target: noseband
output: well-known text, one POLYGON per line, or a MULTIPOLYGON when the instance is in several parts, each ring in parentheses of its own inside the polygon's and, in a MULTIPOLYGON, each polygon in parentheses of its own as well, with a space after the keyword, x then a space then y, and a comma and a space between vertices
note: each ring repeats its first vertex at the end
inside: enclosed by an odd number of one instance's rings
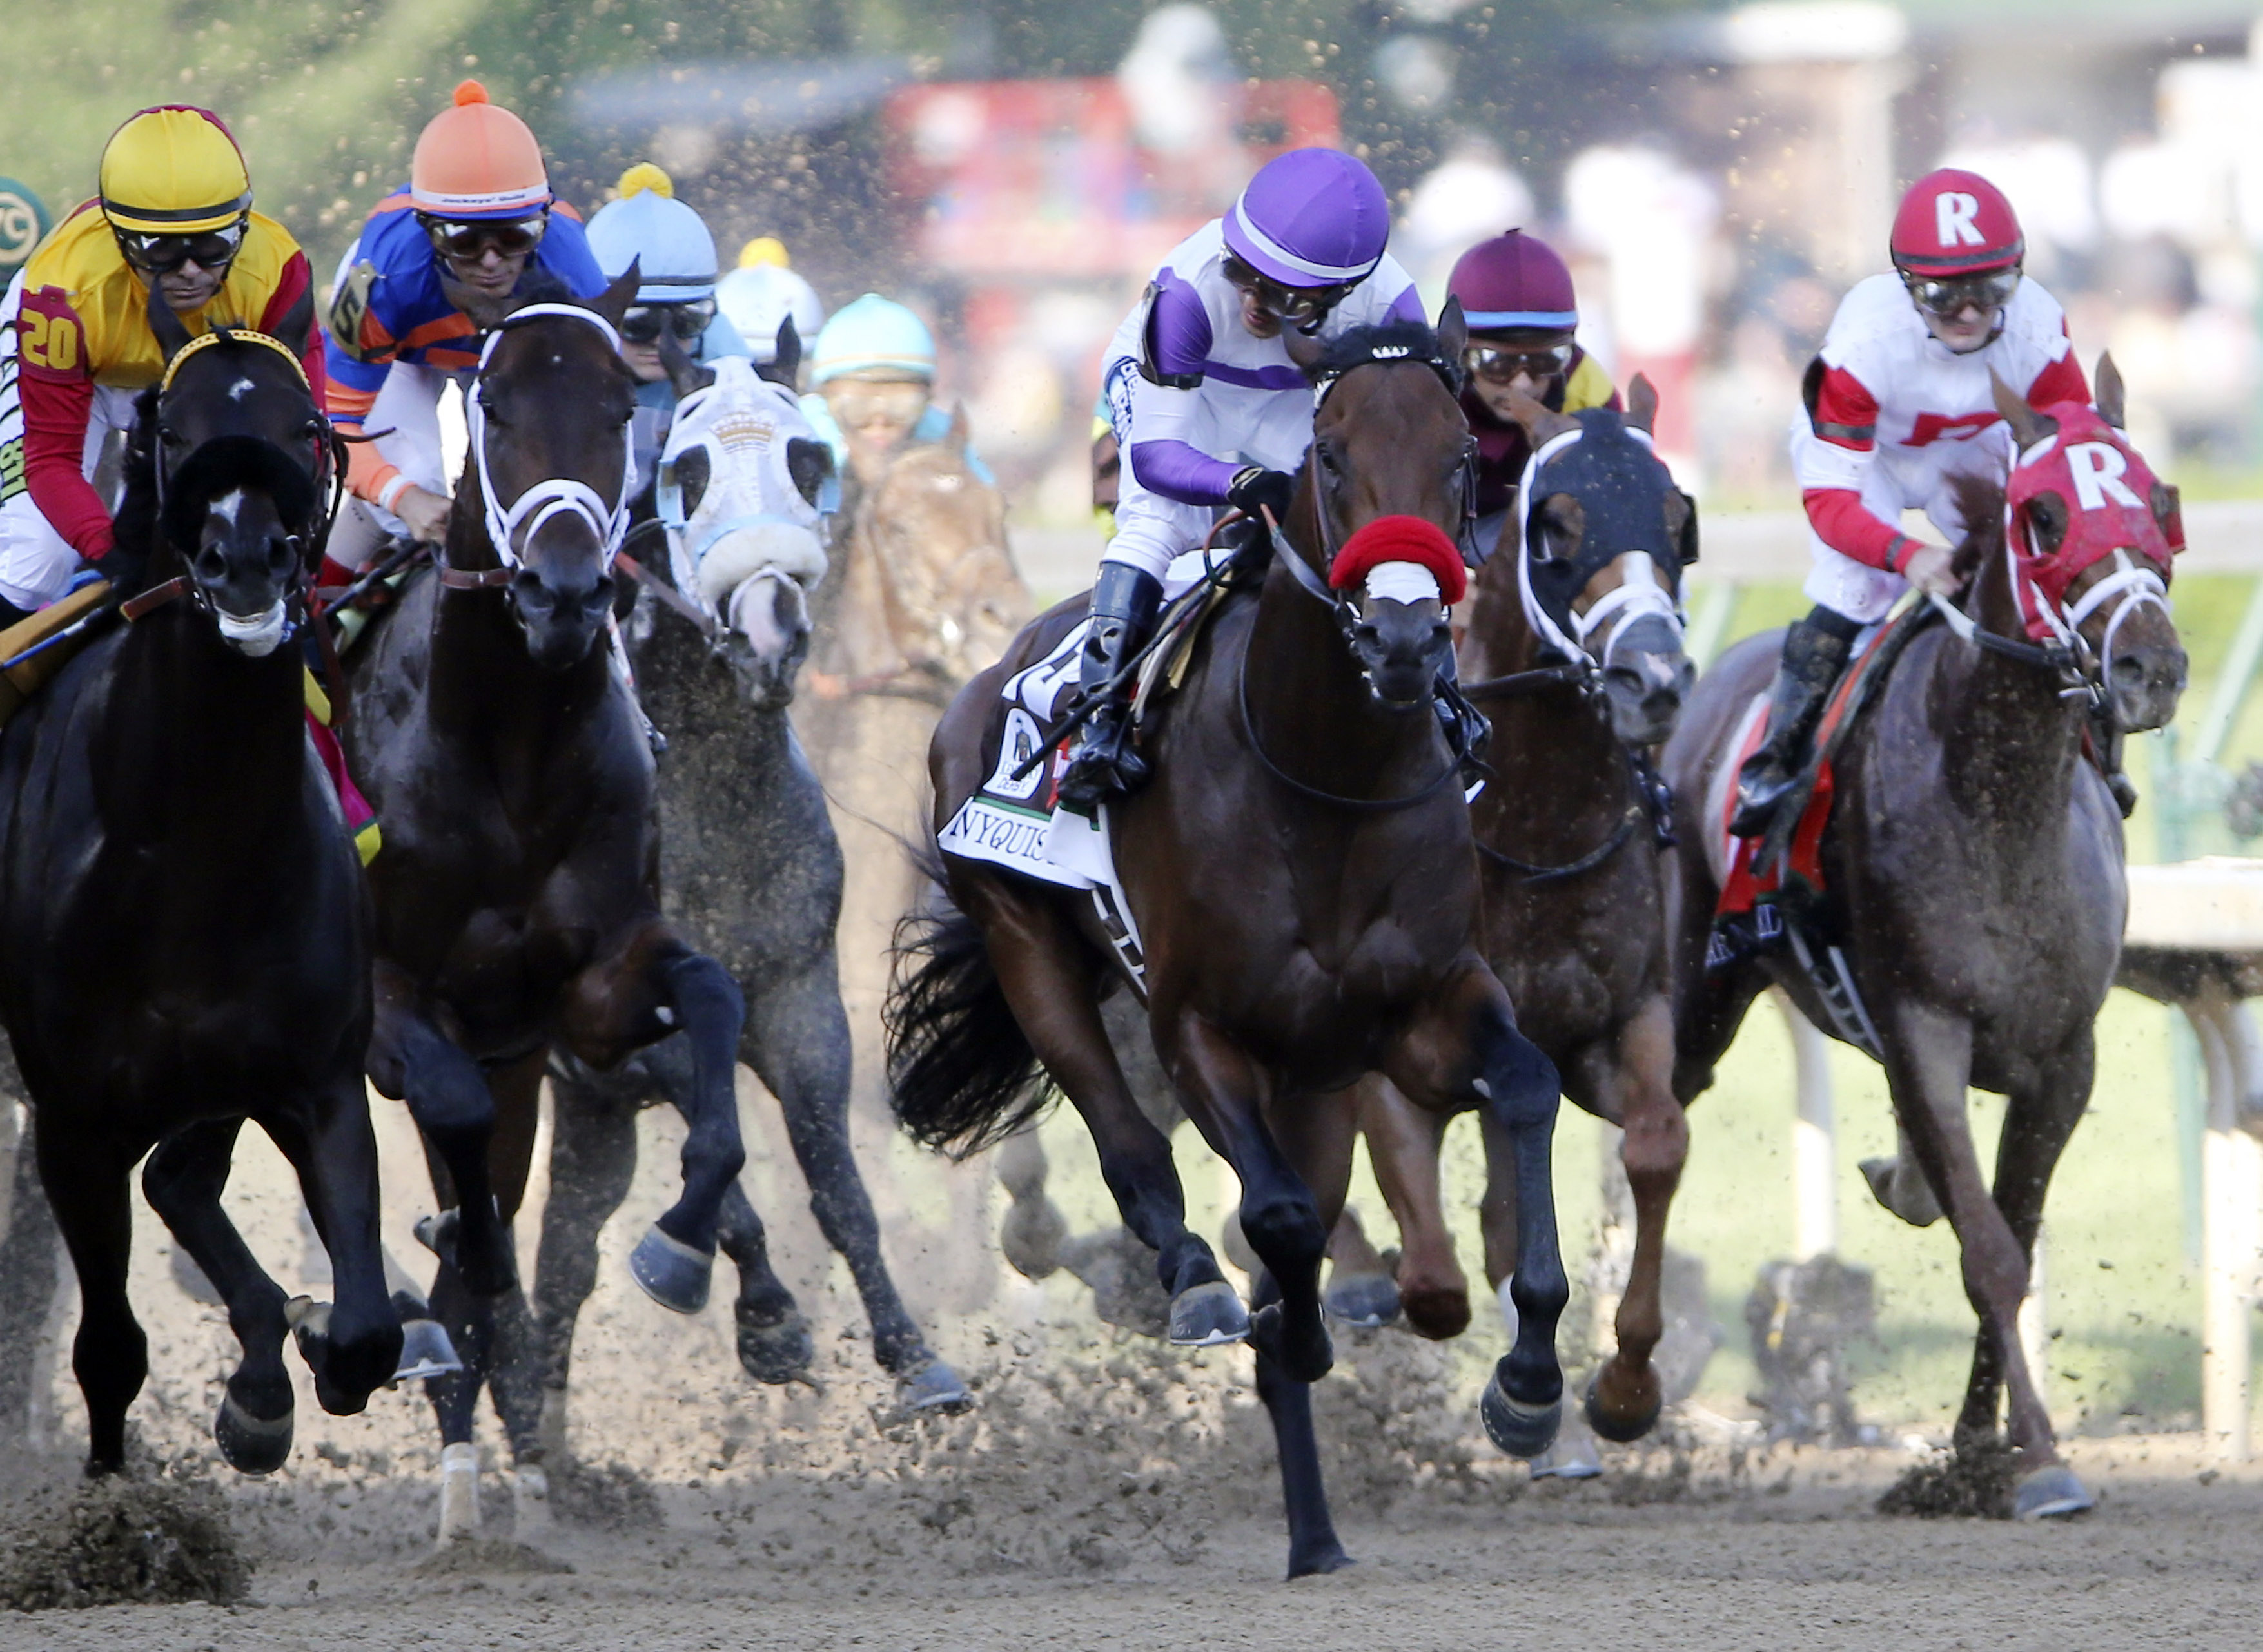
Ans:
POLYGON ((527 544, 553 518, 570 516, 585 523, 601 546, 604 566, 610 570, 627 535, 634 467, 633 438, 625 428, 622 433, 623 470, 616 503, 609 506, 592 487, 576 479, 547 478, 529 486, 505 509, 497 494, 487 448, 487 414, 480 386, 507 331, 539 319, 568 318, 598 329, 616 355, 621 347, 618 333, 603 316, 574 304, 539 303, 519 308, 490 331, 482 348, 466 409, 470 453, 481 489, 488 535, 502 567, 471 572, 442 567, 441 580, 452 589, 506 587, 524 561, 516 541, 523 527, 527 544))

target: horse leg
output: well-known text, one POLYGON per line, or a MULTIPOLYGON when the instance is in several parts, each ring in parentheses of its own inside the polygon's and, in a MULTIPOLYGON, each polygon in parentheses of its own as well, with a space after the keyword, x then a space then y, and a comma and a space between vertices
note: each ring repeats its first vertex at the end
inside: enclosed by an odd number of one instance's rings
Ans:
MULTIPOLYGON (((934 1353, 900 1299, 882 1253, 879 1223, 855 1158, 849 1129, 852 1042, 838 986, 835 956, 829 949, 792 979, 765 985, 750 1009, 743 1050, 748 1063, 779 1101, 789 1139, 809 1191, 811 1209, 828 1242, 848 1264, 870 1322, 875 1357, 898 1380, 903 1402, 912 1410, 963 1411, 972 1397, 957 1374, 934 1353)), ((741 1267, 741 1293, 738 1311, 742 1363, 747 1360, 749 1326, 781 1323, 779 1303, 797 1325, 801 1316, 763 1259, 761 1222, 735 1185, 734 1225, 748 1237, 741 1267)), ((806 1353, 795 1374, 809 1362, 806 1353)))
POLYGON ((73 1350, 73 1367, 89 1411, 90 1444, 86 1468, 90 1476, 117 1472, 125 1466, 125 1415, 148 1375, 147 1338, 132 1313, 127 1288, 132 1232, 128 1162, 123 1163, 98 1137, 60 1128, 49 1115, 40 1118, 37 1149, 43 1186, 77 1274, 82 1313, 73 1350))
MULTIPOLYGON (((2016 1321, 2028 1284, 2028 1261, 2023 1244, 1983 1179, 1970 1131, 1966 1101, 1972 1034, 1969 1021, 1913 1001, 1895 1001, 1879 1025, 1896 1115, 1905 1129, 1931 1186, 1940 1193, 1959 1242, 1966 1294, 1980 1321, 1979 1339, 1988 1344, 2010 1389, 2011 1439, 2030 1475, 2057 1464, 2055 1438, 2017 1340, 2016 1321)), ((1953 1436, 1961 1449, 1994 1434, 1993 1389, 1977 1359, 1975 1379, 1953 1436), (1985 1416, 1972 1410, 1977 1390, 1983 1390, 1990 1406, 1985 1416)), ((2031 1176, 2035 1165, 2032 1151, 2021 1178, 2031 1176)))
MULTIPOLYGON (((2030 1268, 2050 1183, 2061 1154, 2088 1104, 2094 1077, 2094 1033, 2087 1024, 2064 1050, 2042 1064, 2034 1085, 2010 1096, 1999 1142, 1993 1195, 2030 1268)), ((1984 1333, 1977 1338, 1971 1377, 1959 1428, 1977 1418, 1982 1430, 1992 1427, 1999 1384, 2012 1382, 2015 1441, 2018 1438, 2019 1383, 2023 1377, 2032 1388, 2034 1376, 2024 1366, 2024 1351, 2016 1335, 2001 1345, 1984 1333), (2006 1369, 2006 1352, 2020 1360, 2016 1374, 2006 1369)), ((2077 1514, 2094 1506, 2090 1496, 2065 1465, 2050 1462, 2027 1474, 2015 1491, 2014 1513, 2023 1518, 2077 1514)))
POLYGON ((1515 1252, 1507 1291, 1516 1319, 1511 1349, 1498 1363, 1479 1404, 1482 1419, 1493 1443, 1511 1455, 1534 1458, 1552 1444, 1560 1421, 1562 1376, 1555 1349, 1556 1329, 1570 1293, 1558 1247, 1552 1187, 1552 1133, 1560 1090, 1558 1074, 1545 1055, 1518 1030, 1506 992, 1489 970, 1471 968, 1411 1022, 1386 1064, 1386 1072, 1413 1103, 1443 1113, 1476 1105, 1505 1142, 1515 1183, 1515 1252))
POLYGON ((1606 1113, 1616 1113, 1624 1127, 1620 1151, 1635 1203, 1636 1234, 1629 1280, 1616 1316, 1617 1353, 1599 1371, 1588 1392, 1585 1408, 1589 1425, 1606 1439, 1623 1442, 1638 1439, 1655 1425, 1663 1395, 1650 1358, 1665 1330, 1661 1295, 1667 1214, 1688 1154, 1687 1118, 1672 1089, 1674 1041, 1670 1006, 1662 995, 1648 999, 1620 1031, 1616 1050, 1597 1075, 1606 1113))
POLYGON ((1030 1124, 1009 1137, 997 1151, 994 1168, 1011 1201, 1000 1229, 1000 1247, 1009 1264, 1025 1278, 1042 1281, 1061 1266, 1059 1251, 1068 1236, 1066 1220, 1047 1194, 1049 1163, 1036 1127, 1030 1124))
POLYGON ((1396 1273, 1398 1291, 1409 1326, 1424 1338, 1441 1341, 1462 1334, 1471 1321, 1468 1280, 1458 1261, 1443 1209, 1441 1185, 1442 1135, 1446 1120, 1418 1111, 1385 1078, 1375 1074, 1363 1083, 1358 1093, 1357 1116, 1378 1186, 1400 1231, 1401 1254, 1396 1273))
POLYGON ((970 876, 960 908, 981 927, 1001 992, 1036 1056, 1076 1107, 1095 1143, 1103 1174, 1126 1226, 1157 1255, 1157 1279, 1171 1300, 1168 1337, 1176 1345, 1206 1345, 1239 1340, 1247 1333, 1248 1317, 1207 1244, 1186 1226, 1184 1197, 1168 1137, 1144 1115, 1125 1081, 1099 1009, 1096 989, 1097 962, 1059 912, 1042 897, 1029 898, 970 876))
POLYGON ((744 1000, 737 984, 716 960, 692 950, 663 925, 654 920, 613 957, 585 971, 575 980, 563 1020, 566 1046, 593 1065, 607 1065, 622 1050, 652 1043, 654 1026, 681 1028, 690 1057, 690 1082, 674 1100, 689 1125, 681 1154, 683 1193, 639 1242, 631 1255, 631 1275, 653 1300, 675 1312, 695 1314, 707 1302, 725 1195, 743 1166, 745 1156, 737 1113, 735 1068, 744 1018, 744 1000))
POLYGON ((314 1308, 295 1324, 300 1349, 315 1376, 318 1401, 329 1415, 358 1415, 372 1391, 394 1379, 402 1353, 400 1319, 387 1291, 380 1234, 380 1217, 377 1151, 360 1074, 347 1073, 324 1093, 318 1093, 305 1111, 259 1115, 259 1122, 296 1170, 307 1209, 331 1265, 333 1302, 314 1308))
POLYGON ((596 1286, 600 1230, 627 1197, 636 1165, 635 1100, 616 1075, 598 1075, 563 1053, 552 1064, 553 1130, 549 1191, 542 1217, 533 1303, 543 1389, 540 1430, 546 1455, 566 1456, 568 1395, 573 1341, 579 1312, 596 1286))

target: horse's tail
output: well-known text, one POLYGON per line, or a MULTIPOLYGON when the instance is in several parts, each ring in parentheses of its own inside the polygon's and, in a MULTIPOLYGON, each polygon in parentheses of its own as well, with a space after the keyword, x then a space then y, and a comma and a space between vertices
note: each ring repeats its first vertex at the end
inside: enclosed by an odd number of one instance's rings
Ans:
POLYGON ((893 976, 883 1010, 893 1107, 900 1125, 921 1143, 962 1159, 1016 1133, 1037 1117, 1053 1100, 1054 1087, 1009 1005, 979 925, 944 900, 904 916, 895 929, 893 976))

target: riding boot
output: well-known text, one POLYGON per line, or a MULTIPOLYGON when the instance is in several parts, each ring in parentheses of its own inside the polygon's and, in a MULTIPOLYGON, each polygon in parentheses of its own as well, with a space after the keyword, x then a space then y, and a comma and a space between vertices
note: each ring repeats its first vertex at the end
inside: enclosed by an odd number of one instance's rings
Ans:
POLYGON ((1766 736, 1740 769, 1738 784, 1738 807, 1731 824, 1732 833, 1745 838, 1763 834, 1780 804, 1795 785, 1808 757, 1808 740, 1847 659, 1855 625, 1829 610, 1818 608, 1808 618, 1795 622, 1786 632, 1780 667, 1774 682, 1766 736))
POLYGON ((1143 569, 1127 563, 1103 562, 1091 599, 1091 622, 1080 658, 1080 693, 1087 702, 1098 701, 1085 722, 1057 793, 1061 806, 1090 816, 1110 796, 1130 792, 1146 781, 1149 767, 1131 747, 1132 682, 1117 680, 1125 663, 1145 642, 1154 621, 1161 595, 1160 581, 1143 569))

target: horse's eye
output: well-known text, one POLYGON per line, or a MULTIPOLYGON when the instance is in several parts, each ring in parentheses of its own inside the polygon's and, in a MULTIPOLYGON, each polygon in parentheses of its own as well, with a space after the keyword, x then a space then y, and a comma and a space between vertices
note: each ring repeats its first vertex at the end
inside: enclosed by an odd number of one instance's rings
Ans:
POLYGON ((177 446, 182 444, 184 438, 170 426, 160 425, 158 430, 159 439, 167 445, 177 446))

